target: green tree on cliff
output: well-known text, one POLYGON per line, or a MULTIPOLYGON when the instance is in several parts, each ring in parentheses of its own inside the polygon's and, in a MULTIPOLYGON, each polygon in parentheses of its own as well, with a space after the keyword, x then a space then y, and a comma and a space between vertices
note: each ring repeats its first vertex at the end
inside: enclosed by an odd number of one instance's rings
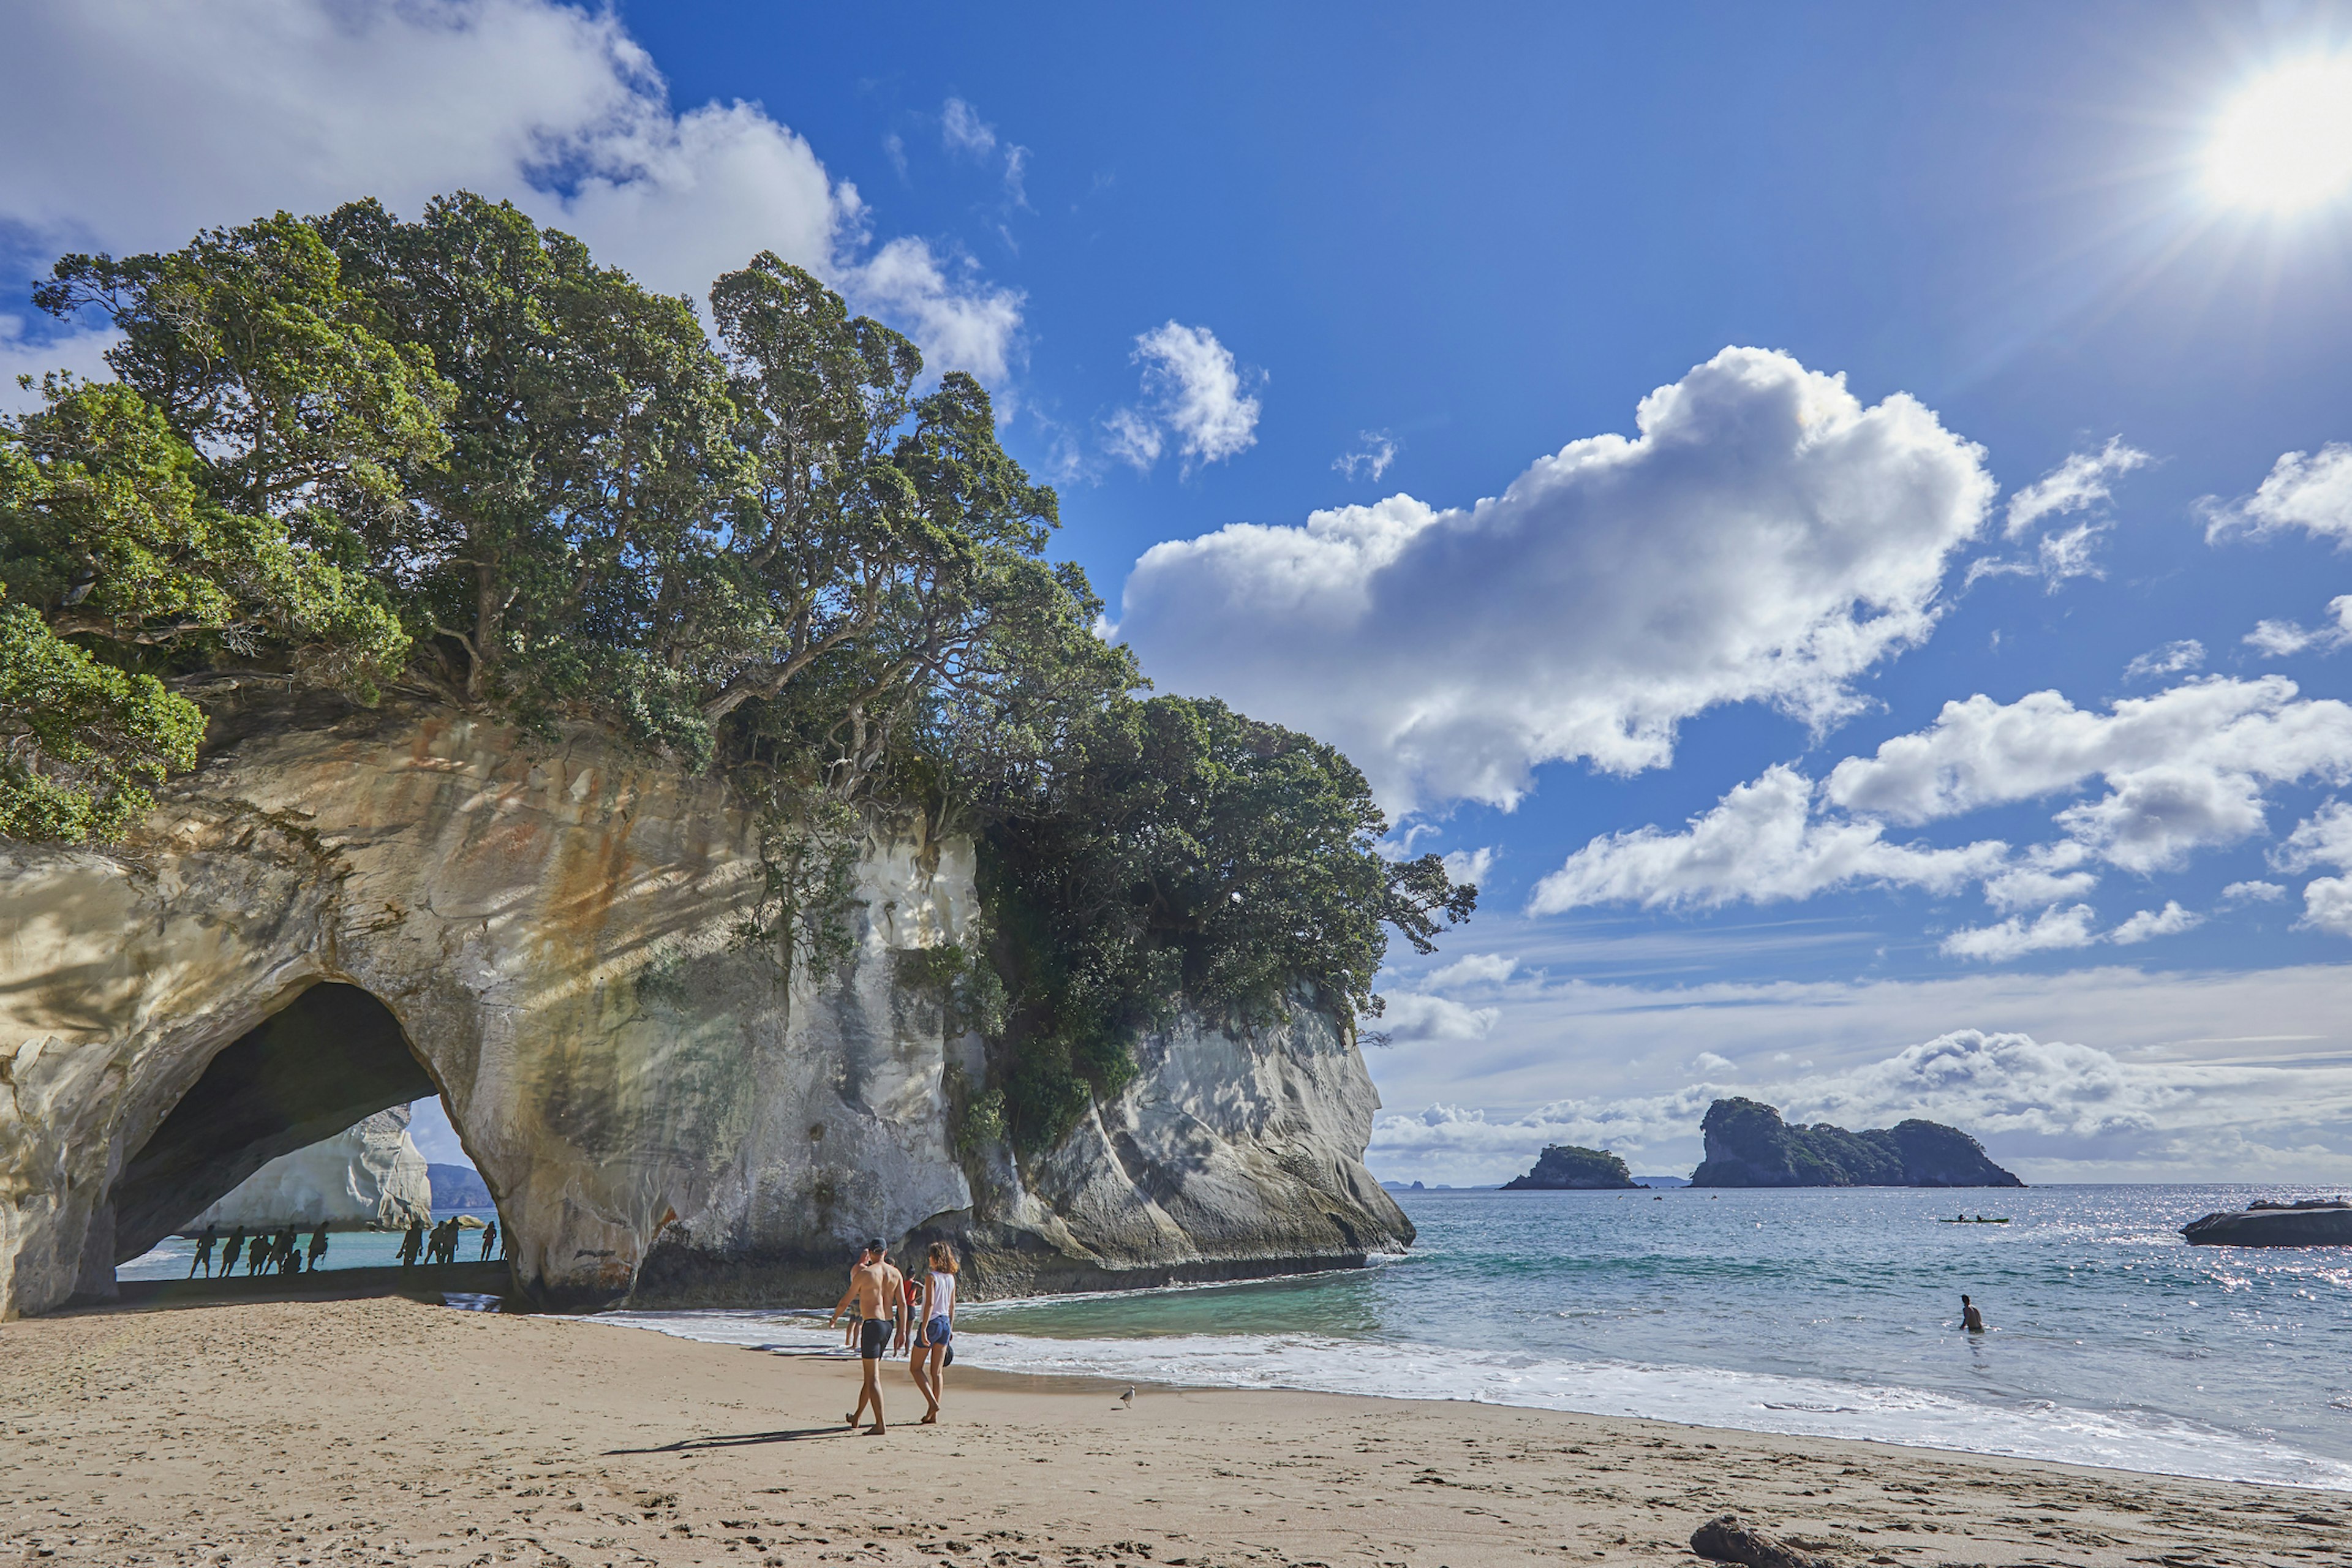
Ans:
POLYGON ((369 200, 308 222, 281 215, 156 256, 68 256, 35 297, 60 316, 100 315, 121 333, 104 386, 52 379, 40 409, 0 426, 0 836, 72 842, 122 833, 150 806, 149 788, 194 763, 204 719, 192 695, 220 677, 337 688, 367 703, 387 689, 539 730, 592 722, 691 770, 720 769, 767 823, 768 896, 748 925, 817 973, 845 949, 847 874, 871 811, 916 812, 981 837, 992 935, 947 965, 993 1045, 992 1089, 1018 1143, 1045 1146, 1133 1071, 1130 1041, 1187 1004, 1237 1020, 1274 1016, 1303 994, 1348 1022, 1380 1006, 1370 988, 1391 926, 1420 950, 1474 902, 1433 857, 1396 863, 1379 852, 1388 827, 1359 773, 1332 748, 1205 701, 1150 698, 1130 655, 1093 635, 1101 605, 1077 567, 1046 559, 1058 501, 1003 449, 986 390, 956 372, 927 386, 917 346, 771 254, 716 281, 704 320, 506 205, 459 194, 404 222, 369 200))

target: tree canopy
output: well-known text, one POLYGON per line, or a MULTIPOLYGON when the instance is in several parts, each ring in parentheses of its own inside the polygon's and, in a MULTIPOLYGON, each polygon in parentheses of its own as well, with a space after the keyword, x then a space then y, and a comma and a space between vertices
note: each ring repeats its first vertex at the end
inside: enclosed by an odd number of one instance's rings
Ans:
POLYGON ((840 947, 839 908, 865 813, 919 809, 982 837, 989 937, 950 962, 997 1049, 993 1107, 1024 1146, 1047 1144, 1132 1069, 1127 1042, 1186 1003, 1238 1018, 1271 1014, 1301 986, 1347 1021, 1370 1010, 1390 928, 1421 949, 1475 901, 1432 858, 1384 858, 1385 822, 1358 771, 1331 748, 1204 700, 1151 697, 1130 655, 1092 633, 1101 605, 1076 567, 1046 558, 1058 501, 1003 449, 987 391, 960 372, 927 383, 916 345, 769 253, 714 283, 707 325, 689 300, 654 294, 509 205, 458 194, 403 222, 373 201, 206 233, 169 255, 66 257, 35 298, 60 317, 101 316, 120 331, 108 384, 48 377, 38 411, 0 422, 0 837, 72 843, 118 837, 152 807, 151 788, 194 763, 204 717, 174 684, 218 669, 341 689, 367 703, 388 689, 538 728, 592 722, 686 769, 721 771, 766 823, 770 897, 746 926, 821 970, 840 947))

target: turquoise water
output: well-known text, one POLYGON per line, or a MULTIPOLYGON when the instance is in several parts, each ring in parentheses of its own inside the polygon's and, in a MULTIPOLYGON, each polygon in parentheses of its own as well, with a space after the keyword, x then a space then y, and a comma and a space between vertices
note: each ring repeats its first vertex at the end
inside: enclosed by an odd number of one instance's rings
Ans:
MULTIPOLYGON (((324 1270, 396 1266, 400 1232, 330 1231, 329 1250, 321 1264, 324 1270)), ((116 1273, 119 1279, 175 1279, 188 1278, 194 1250, 194 1242, 174 1236, 142 1256, 118 1266, 116 1273)), ((460 1236, 457 1256, 461 1262, 477 1260, 482 1232, 469 1229, 460 1236)), ((302 1244, 307 1248, 310 1231, 302 1232, 302 1244)), ((241 1258, 237 1271, 240 1278, 246 1271, 241 1258)), ((220 1250, 215 1247, 215 1267, 220 1250)))
MULTIPOLYGON (((2176 1232, 2186 1220, 2259 1196, 2321 1195, 2316 1188, 2130 1185, 1954 1192, 1893 1190, 1399 1194, 1421 1233, 1411 1253, 1359 1271, 1232 1286, 976 1305, 959 1318, 961 1364, 1229 1386, 1281 1386, 1502 1403, 1974 1450, 2167 1472, 2352 1489, 2352 1249, 2191 1249, 2176 1232), (1983 1307, 1992 1331, 1971 1337, 1958 1330, 1960 1291, 1983 1307), (2011 1216, 2007 1226, 1937 1225, 1959 1210, 2011 1216)), ((836 1343, 787 1302, 770 1312, 605 1314, 607 1321, 706 1339, 814 1352, 836 1343)))

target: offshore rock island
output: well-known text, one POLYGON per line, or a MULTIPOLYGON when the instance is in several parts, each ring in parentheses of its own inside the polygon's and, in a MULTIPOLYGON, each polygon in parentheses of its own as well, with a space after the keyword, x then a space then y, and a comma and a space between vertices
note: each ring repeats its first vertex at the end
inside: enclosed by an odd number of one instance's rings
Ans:
POLYGON ((1637 1187, 1623 1159, 1612 1152, 1569 1145, 1547 1145, 1529 1173, 1502 1184, 1502 1191, 1549 1190, 1630 1190, 1637 1187))
POLYGON ((1130 653, 1094 635, 1101 605, 1076 567, 1045 559, 1058 502, 1002 450, 988 395, 967 374, 925 383, 916 347, 771 255, 713 286, 714 342, 687 300, 655 296, 511 207, 457 195, 404 223, 371 202, 209 234, 169 257, 67 257, 36 297, 56 313, 100 312, 121 332, 110 383, 52 381, 42 409, 0 425, 0 1318, 115 1294, 115 1272, 282 1157, 436 1094, 496 1203, 519 1290, 543 1305, 739 1303, 832 1294, 859 1240, 958 1242, 971 1296, 1227 1278, 1351 1264, 1410 1243, 1413 1227, 1361 1163, 1378 1101, 1355 1037, 1392 931, 1423 950, 1475 901, 1433 855, 1391 862, 1364 776, 1331 747, 1207 701, 1151 696, 1130 653))
POLYGON ((1855 1186, 2022 1187, 2022 1180, 1990 1161, 1976 1140, 1958 1129, 1914 1118, 1889 1129, 1853 1132, 1825 1123, 1808 1126, 1785 1124, 1776 1108, 1737 1096, 1715 1100, 1702 1122, 1705 1158, 1690 1178, 1692 1186, 1737 1187, 1855 1186))

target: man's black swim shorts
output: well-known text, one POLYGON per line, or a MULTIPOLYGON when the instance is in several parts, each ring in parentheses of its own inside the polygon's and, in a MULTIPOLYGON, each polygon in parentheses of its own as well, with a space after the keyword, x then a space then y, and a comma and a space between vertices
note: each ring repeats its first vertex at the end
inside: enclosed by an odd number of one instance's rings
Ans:
POLYGON ((860 1355, 863 1360, 883 1360, 887 1354, 894 1326, 892 1320, 879 1319, 866 1319, 862 1322, 860 1355))

